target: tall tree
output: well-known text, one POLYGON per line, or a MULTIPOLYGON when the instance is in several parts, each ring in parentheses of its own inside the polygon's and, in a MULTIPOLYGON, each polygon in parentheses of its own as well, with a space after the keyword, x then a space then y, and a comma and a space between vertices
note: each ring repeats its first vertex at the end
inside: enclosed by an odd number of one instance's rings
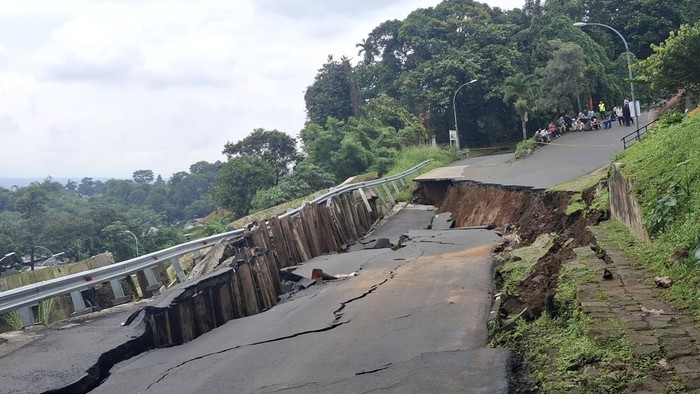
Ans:
POLYGON ((250 202, 257 191, 274 185, 275 179, 275 169, 268 163, 259 157, 243 156, 241 157, 233 157, 226 163, 222 167, 211 191, 212 201, 219 207, 227 209, 237 218, 245 216, 248 212, 250 208, 250 202))
POLYGON ((266 130, 261 128, 257 128, 248 136, 234 144, 229 142, 225 146, 223 152, 228 158, 237 157, 256 157, 262 159, 275 169, 275 184, 277 184, 283 176, 289 172, 290 167, 299 159, 299 155, 296 149, 296 140, 292 137, 284 133, 277 130, 266 130))
POLYGON ((534 107, 537 96, 536 91, 537 86, 535 76, 519 73, 507 78, 501 88, 503 96, 503 101, 507 104, 512 104, 521 119, 523 137, 523 141, 527 139, 527 130, 528 110, 534 107))
POLYGON ((22 195, 15 201, 15 207, 25 221, 29 230, 28 234, 27 245, 30 251, 30 260, 31 270, 34 270, 35 248, 35 244, 41 228, 42 219, 46 212, 46 206, 48 202, 48 197, 46 192, 39 184, 34 183, 24 189, 22 195))
POLYGON ((355 46, 359 48, 358 55, 363 56, 363 61, 365 65, 370 65, 374 60, 377 55, 379 55, 379 52, 374 43, 370 38, 367 38, 356 44, 355 46))
POLYGON ((659 90, 665 90, 674 92, 680 89, 686 89, 694 93, 700 93, 700 68, 697 63, 700 58, 700 21, 692 25, 682 25, 678 31, 671 32, 669 37, 661 44, 657 46, 653 46, 654 54, 639 64, 638 68, 641 72, 640 78, 651 83, 653 87, 659 90))
POLYGON ((353 115, 353 109, 351 93, 351 82, 348 78, 348 74, 345 68, 341 62, 334 60, 332 56, 329 56, 326 65, 325 63, 316 76, 313 84, 307 88, 304 97, 306 105, 308 121, 324 125, 329 117, 333 117, 337 119, 344 120, 353 115))
POLYGON ((550 44, 553 50, 552 57, 543 68, 538 69, 540 77, 540 84, 543 88, 543 93, 540 97, 543 106, 555 111, 560 114, 564 111, 569 111, 574 109, 573 98, 578 96, 586 82, 584 72, 586 65, 584 54, 582 48, 577 44, 570 42, 564 42, 560 40, 553 40, 550 44))
POLYGON ((133 172, 132 176, 134 183, 141 184, 148 184, 154 181, 154 172, 151 170, 137 170, 133 172))

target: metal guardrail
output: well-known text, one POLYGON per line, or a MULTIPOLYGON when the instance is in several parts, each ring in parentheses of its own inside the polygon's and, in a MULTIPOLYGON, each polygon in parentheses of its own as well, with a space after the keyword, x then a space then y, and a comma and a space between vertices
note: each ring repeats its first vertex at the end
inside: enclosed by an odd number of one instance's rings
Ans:
POLYGON ((191 241, 132 259, 110 265, 20 287, 0 292, 0 313, 9 311, 26 306, 32 305, 42 300, 86 289, 101 283, 107 282, 114 279, 120 279, 142 270, 156 265, 169 259, 193 252, 212 245, 223 239, 231 239, 243 234, 244 230, 236 230, 230 232, 218 234, 205 238, 191 241))
MULTIPOLYGON (((396 181, 410 175, 429 164, 432 160, 426 160, 411 168, 401 173, 391 176, 374 180, 350 184, 337 188, 335 188, 311 201, 311 203, 315 203, 324 202, 340 194, 365 188, 380 185, 382 184, 396 181)), ((278 216, 283 217, 293 216, 299 213, 299 211, 304 207, 300 207, 292 210, 278 216)))
MULTIPOLYGON (((98 268, 0 292, 0 314, 9 311, 35 304, 42 300, 86 289, 111 280, 123 278, 142 270, 153 267, 157 264, 210 246, 223 239, 232 239, 243 234, 244 230, 240 229, 234 231, 218 234, 205 238, 191 241, 129 260, 98 268)), ((414 173, 428 164, 431 160, 427 160, 405 171, 389 177, 342 186, 314 199, 312 203, 323 202, 343 193, 396 181, 414 173)), ((293 216, 299 213, 301 207, 279 216, 281 217, 293 216)))
POLYGON ((623 145, 623 149, 627 149, 630 146, 636 141, 641 140, 648 130, 648 127, 660 119, 656 119, 647 124, 638 128, 634 131, 628 134, 621 138, 623 145))

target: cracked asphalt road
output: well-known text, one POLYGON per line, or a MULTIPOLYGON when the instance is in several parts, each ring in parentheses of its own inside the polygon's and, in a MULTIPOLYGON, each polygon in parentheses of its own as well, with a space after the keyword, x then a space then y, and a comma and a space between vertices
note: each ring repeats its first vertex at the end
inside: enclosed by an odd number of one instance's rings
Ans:
MULTIPOLYGON (((184 345, 151 351, 114 366, 110 376, 93 392, 197 393, 201 392, 284 393, 350 393, 381 391, 406 393, 453 392, 495 393, 507 392, 508 350, 485 349, 487 337, 486 324, 492 298, 492 263, 490 252, 499 239, 493 232, 484 230, 407 231, 411 239, 404 248, 356 252, 337 256, 342 259, 356 258, 362 267, 359 276, 314 286, 261 314, 234 320, 184 345)), ((425 218, 425 212, 408 211, 392 218, 377 231, 393 232, 418 227, 415 214, 425 218)), ((305 264, 333 264, 333 259, 327 256, 305 264)))

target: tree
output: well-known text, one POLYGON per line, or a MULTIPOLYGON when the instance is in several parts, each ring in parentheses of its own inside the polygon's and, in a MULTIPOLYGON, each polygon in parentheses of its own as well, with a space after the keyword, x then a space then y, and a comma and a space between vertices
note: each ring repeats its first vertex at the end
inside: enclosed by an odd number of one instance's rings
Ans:
POLYGON ((222 167, 211 191, 211 197, 214 204, 221 208, 228 209, 236 219, 244 216, 248 213, 250 206, 250 202, 257 191, 274 185, 275 179, 275 170, 270 164, 258 157, 243 156, 241 157, 233 157, 226 163, 222 167))
POLYGON ((360 48, 357 54, 363 56, 363 62, 367 65, 371 64, 379 53, 378 49, 376 47, 374 42, 370 38, 366 38, 361 42, 356 44, 356 47, 360 48))
POLYGON ((46 206, 48 202, 47 192, 37 183, 33 183, 25 188, 21 196, 16 200, 15 205, 16 210, 20 213, 22 218, 26 220, 27 226, 29 230, 27 241, 27 246, 30 250, 30 260, 31 270, 34 270, 35 244, 40 231, 42 220, 46 212, 46 206))
POLYGON ((345 120, 354 114, 351 88, 352 84, 348 74, 346 66, 341 62, 335 61, 332 56, 329 56, 326 65, 325 63, 316 76, 313 84, 307 88, 304 98, 306 104, 307 116, 308 120, 317 124, 324 125, 329 117, 345 120))
POLYGON ((154 181, 154 172, 151 170, 137 170, 133 172, 132 176, 134 183, 139 184, 148 184, 154 181))
POLYGON ((225 146, 223 152, 228 158, 237 157, 256 157, 262 159, 275 169, 275 178, 274 183, 277 184, 283 176, 289 172, 289 167, 299 159, 299 155, 296 149, 296 140, 287 134, 277 130, 266 130, 261 128, 257 128, 248 136, 234 144, 229 142, 225 146))
POLYGON ((252 211, 257 211, 269 208, 310 194, 335 185, 336 181, 334 176, 307 160, 304 160, 297 164, 289 175, 282 179, 280 183, 270 188, 259 190, 251 201, 252 211))
POLYGON ((92 178, 88 177, 84 177, 83 179, 82 177, 81 183, 78 185, 77 190, 79 194, 87 196, 91 196, 95 194, 96 190, 95 189, 95 182, 92 178))
POLYGON ((553 40, 550 44, 554 50, 552 57, 543 68, 538 69, 540 76, 540 86, 542 86, 544 91, 540 98, 543 106, 560 113, 574 109, 573 98, 580 93, 585 82, 584 73, 586 65, 583 50, 579 45, 571 42, 563 42, 560 40, 553 40))
POLYGON ((528 110, 535 104, 536 97, 536 81, 534 75, 528 75, 519 73, 506 79, 501 89, 504 103, 508 104, 512 104, 521 119, 522 125, 523 140, 527 140, 527 130, 526 126, 528 114, 528 110))
POLYGON ((700 92, 700 68, 697 63, 700 58, 700 21, 692 25, 682 25, 678 31, 671 32, 669 37, 661 44, 652 46, 654 54, 637 65, 640 72, 639 78, 652 84, 654 88, 663 90, 676 91, 680 89, 686 89, 692 92, 700 92))
POLYGON ((77 186, 78 186, 77 182, 74 181, 69 179, 66 183, 65 188, 67 190, 71 192, 77 192, 77 186))

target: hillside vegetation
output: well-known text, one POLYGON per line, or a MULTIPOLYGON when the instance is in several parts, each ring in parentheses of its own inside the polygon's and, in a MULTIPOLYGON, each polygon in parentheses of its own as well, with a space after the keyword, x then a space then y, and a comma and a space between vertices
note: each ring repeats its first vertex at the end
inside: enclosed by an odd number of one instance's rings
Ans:
POLYGON ((198 162, 166 179, 148 169, 135 169, 132 180, 109 180, 104 182, 87 177, 61 184, 50 179, 24 187, 0 188, 0 256, 12 253, 42 262, 53 253, 65 252, 62 258, 78 259, 110 249, 119 260, 174 244, 183 240, 181 225, 217 210, 236 218, 334 185, 353 175, 376 170, 380 175, 410 167, 425 157, 405 149, 433 142, 446 146, 450 129, 458 129, 462 147, 512 146, 552 120, 557 114, 575 112, 604 100, 610 109, 628 96, 627 59, 621 40, 608 30, 592 26, 581 29, 572 24, 582 20, 607 24, 621 32, 629 42, 638 77, 637 95, 646 105, 664 95, 698 87, 696 60, 700 12, 700 2, 693 0, 603 0, 592 2, 527 0, 520 9, 506 10, 469 0, 445 0, 433 7, 413 11, 404 20, 385 20, 357 41, 357 58, 329 56, 304 93, 307 120, 302 130, 255 129, 243 139, 226 143, 222 148, 226 161, 198 162))
POLYGON ((635 245, 628 249, 635 259, 657 276, 671 276, 675 283, 665 294, 668 298, 679 302, 690 308, 696 316, 700 317, 700 277, 697 272, 700 256, 696 255, 700 247, 700 117, 683 117, 677 113, 671 113, 660 120, 647 137, 619 155, 618 160, 624 163, 623 172, 632 183, 634 194, 641 206, 645 225, 650 234, 652 241, 650 245, 646 245, 629 237, 623 230, 617 227, 621 242, 635 245), (669 263, 669 258, 677 251, 688 251, 678 263, 669 263))

